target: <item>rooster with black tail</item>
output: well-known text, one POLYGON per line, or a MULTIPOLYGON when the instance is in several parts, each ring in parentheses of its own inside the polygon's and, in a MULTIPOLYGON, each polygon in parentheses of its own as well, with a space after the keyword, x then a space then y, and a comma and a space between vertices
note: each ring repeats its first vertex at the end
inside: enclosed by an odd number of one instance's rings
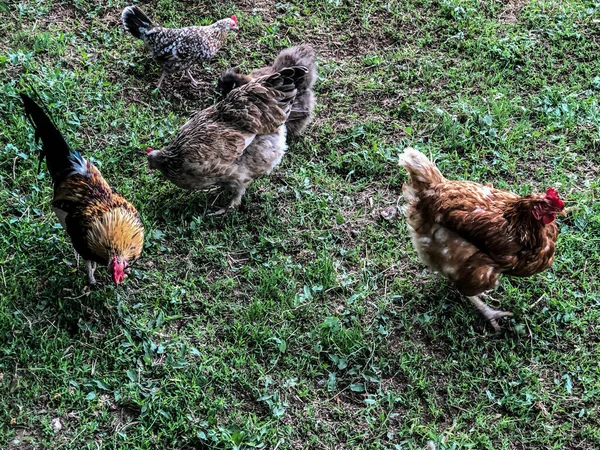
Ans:
POLYGON ((36 142, 41 139, 42 143, 40 162, 45 158, 54 186, 53 208, 62 226, 67 232, 77 253, 85 260, 89 284, 95 284, 94 274, 97 264, 106 265, 115 285, 121 283, 130 271, 130 265, 141 255, 144 238, 144 228, 137 210, 126 200, 108 185, 97 168, 69 146, 45 110, 27 95, 21 93, 26 115, 34 127, 36 142))

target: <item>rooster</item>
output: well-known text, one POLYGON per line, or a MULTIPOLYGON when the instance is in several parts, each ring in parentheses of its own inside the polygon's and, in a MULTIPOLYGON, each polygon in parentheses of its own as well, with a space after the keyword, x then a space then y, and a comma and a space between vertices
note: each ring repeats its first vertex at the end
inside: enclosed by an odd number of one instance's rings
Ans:
POLYGON ((237 19, 235 15, 218 21, 208 26, 193 26, 182 28, 166 28, 154 25, 141 9, 136 6, 129 6, 124 9, 121 16, 124 29, 137 38, 143 40, 155 60, 162 69, 162 73, 157 86, 159 89, 166 74, 185 70, 193 85, 197 84, 189 69, 195 62, 212 57, 221 47, 225 41, 229 30, 238 30, 237 19))
POLYGON ((225 95, 235 88, 246 84, 255 78, 276 72, 286 67, 302 66, 307 68, 307 74, 297 88, 297 94, 289 116, 286 122, 287 132, 293 136, 300 136, 312 119, 312 115, 316 100, 312 90, 317 77, 316 66, 316 54, 313 48, 306 43, 298 46, 285 49, 276 58, 273 65, 254 70, 248 75, 240 74, 238 68, 227 69, 222 72, 218 82, 218 89, 225 95))
POLYGON ((217 185, 228 189, 234 194, 228 207, 218 211, 212 215, 224 214, 229 208, 238 208, 249 184, 255 179, 270 172, 280 162, 285 150, 285 125, 297 92, 297 87, 302 81, 307 71, 305 67, 291 67, 257 78, 246 84, 233 90, 220 102, 195 114, 181 129, 173 141, 161 150, 146 149, 150 168, 159 170, 172 182, 181 188, 191 190, 204 189, 217 185))
POLYGON ((132 263, 141 255, 144 238, 144 229, 139 214, 132 205, 108 185, 97 168, 69 146, 47 113, 28 96, 21 93, 26 115, 34 127, 36 143, 41 138, 40 164, 45 157, 47 167, 50 173, 54 187, 53 209, 62 226, 70 237, 76 252, 85 260, 89 283, 93 285, 96 281, 94 275, 96 264, 106 265, 114 283, 119 285, 126 277, 132 263))
POLYGON ((563 202, 555 189, 549 188, 545 194, 532 194, 523 196, 468 181, 453 181, 445 179, 435 165, 420 152, 408 147, 400 158, 400 163, 409 174, 409 180, 403 185, 403 194, 407 202, 404 209, 414 247, 424 263, 449 278, 461 293, 466 296, 491 324, 495 330, 499 330, 498 319, 514 315, 509 312, 494 310, 482 301, 480 296, 497 285, 501 273, 521 277, 531 276, 549 268, 553 262, 558 230, 555 220, 557 214, 565 215, 563 202))

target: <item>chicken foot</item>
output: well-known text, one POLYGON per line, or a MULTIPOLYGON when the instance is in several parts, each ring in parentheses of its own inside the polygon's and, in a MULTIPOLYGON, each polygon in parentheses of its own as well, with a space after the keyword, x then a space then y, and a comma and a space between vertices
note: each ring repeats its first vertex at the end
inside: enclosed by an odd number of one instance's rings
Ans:
POLYGON ((87 260, 85 261, 88 277, 88 281, 90 285, 95 285, 96 281, 94 275, 97 265, 94 261, 87 260))
POLYGON ((186 71, 187 76, 189 77, 191 81, 193 86, 196 86, 198 83, 193 77, 190 70, 188 68, 186 71))
MULTIPOLYGON (((189 78, 190 79, 193 86, 197 86, 199 84, 198 83, 193 77, 189 69, 185 71, 185 73, 189 78)), ((156 87, 156 89, 160 89, 162 83, 166 75, 166 73, 164 70, 161 74, 160 78, 156 87)))
POLYGON ((246 191, 246 186, 242 185, 236 185, 229 188, 233 191, 233 197, 231 200, 229 205, 214 212, 206 215, 210 217, 218 216, 226 214, 230 210, 240 208, 242 198, 246 191))
POLYGON ((500 331, 500 327, 497 322, 497 320, 503 317, 512 317, 514 314, 511 312, 496 310, 490 307, 485 303, 481 300, 479 296, 468 296, 469 301, 477 308, 480 312, 489 322, 495 331, 500 331))

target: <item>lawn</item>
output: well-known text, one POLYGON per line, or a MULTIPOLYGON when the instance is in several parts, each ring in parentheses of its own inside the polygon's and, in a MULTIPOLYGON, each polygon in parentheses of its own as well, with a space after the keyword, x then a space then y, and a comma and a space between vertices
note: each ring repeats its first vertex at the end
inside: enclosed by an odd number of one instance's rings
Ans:
POLYGON ((173 26, 207 23, 236 13, 241 29, 210 62, 192 69, 198 88, 179 75, 167 77, 160 91, 154 89, 160 73, 141 43, 119 26, 123 0, 0 0, 0 285, 0 446, 9 449, 468 449, 600 449, 600 33, 600 4, 590 1, 361 0, 159 1, 139 5, 158 23, 173 26), (529 279, 504 278, 493 294, 503 309, 515 312, 498 335, 448 282, 425 269, 410 244, 404 220, 397 214, 405 175, 397 164, 399 152, 410 144, 432 156, 446 177, 484 182, 523 194, 555 186, 567 203, 568 217, 557 220, 561 232, 553 268, 529 279), (250 187, 240 210, 222 218, 206 216, 223 201, 216 193, 185 193, 148 169, 143 149, 162 147, 194 111, 217 102, 216 80, 222 69, 236 65, 248 71, 271 61, 282 48, 309 41, 320 54, 316 117, 303 138, 293 142, 279 169, 250 187), (97 271, 99 285, 87 291, 85 271, 51 209, 52 186, 44 164, 38 173, 37 148, 17 94, 33 87, 43 96, 69 142, 100 168, 106 179, 139 209, 148 234, 143 254, 125 285, 113 286, 105 269, 97 271))

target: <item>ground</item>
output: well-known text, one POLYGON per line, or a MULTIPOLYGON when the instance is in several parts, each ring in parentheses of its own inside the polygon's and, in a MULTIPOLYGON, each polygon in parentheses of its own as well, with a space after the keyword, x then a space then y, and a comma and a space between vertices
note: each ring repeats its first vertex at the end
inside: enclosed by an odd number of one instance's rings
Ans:
POLYGON ((241 29, 210 62, 193 69, 198 88, 178 76, 167 77, 160 92, 154 89, 160 73, 140 42, 121 30, 119 17, 125 1, 0 0, 0 140, 0 446, 10 449, 184 449, 233 448, 322 449, 592 449, 600 447, 599 283, 600 261, 600 81, 599 4, 590 1, 324 0, 212 2, 163 0, 139 5, 158 23, 173 26, 208 23, 236 13, 241 29), (497 335, 449 283, 428 271, 416 257, 400 214, 403 173, 397 164, 398 154, 409 144, 433 157, 446 177, 486 182, 524 194, 554 186, 565 199, 569 217, 557 219, 561 232, 552 269, 527 279, 504 278, 493 294, 503 309, 516 313, 497 335), (216 193, 185 193, 148 170, 143 149, 165 145, 193 111, 216 102, 216 76, 226 67, 256 68, 272 60, 282 48, 304 42, 311 42, 320 54, 316 119, 272 175, 251 185, 240 210, 220 219, 205 215, 224 201, 216 193), (86 274, 50 207, 52 189, 44 163, 39 173, 31 126, 25 121, 18 95, 33 87, 43 96, 69 142, 100 167, 105 177, 139 209, 148 233, 143 255, 125 284, 114 288, 105 269, 98 270, 99 286, 85 290, 86 274))

